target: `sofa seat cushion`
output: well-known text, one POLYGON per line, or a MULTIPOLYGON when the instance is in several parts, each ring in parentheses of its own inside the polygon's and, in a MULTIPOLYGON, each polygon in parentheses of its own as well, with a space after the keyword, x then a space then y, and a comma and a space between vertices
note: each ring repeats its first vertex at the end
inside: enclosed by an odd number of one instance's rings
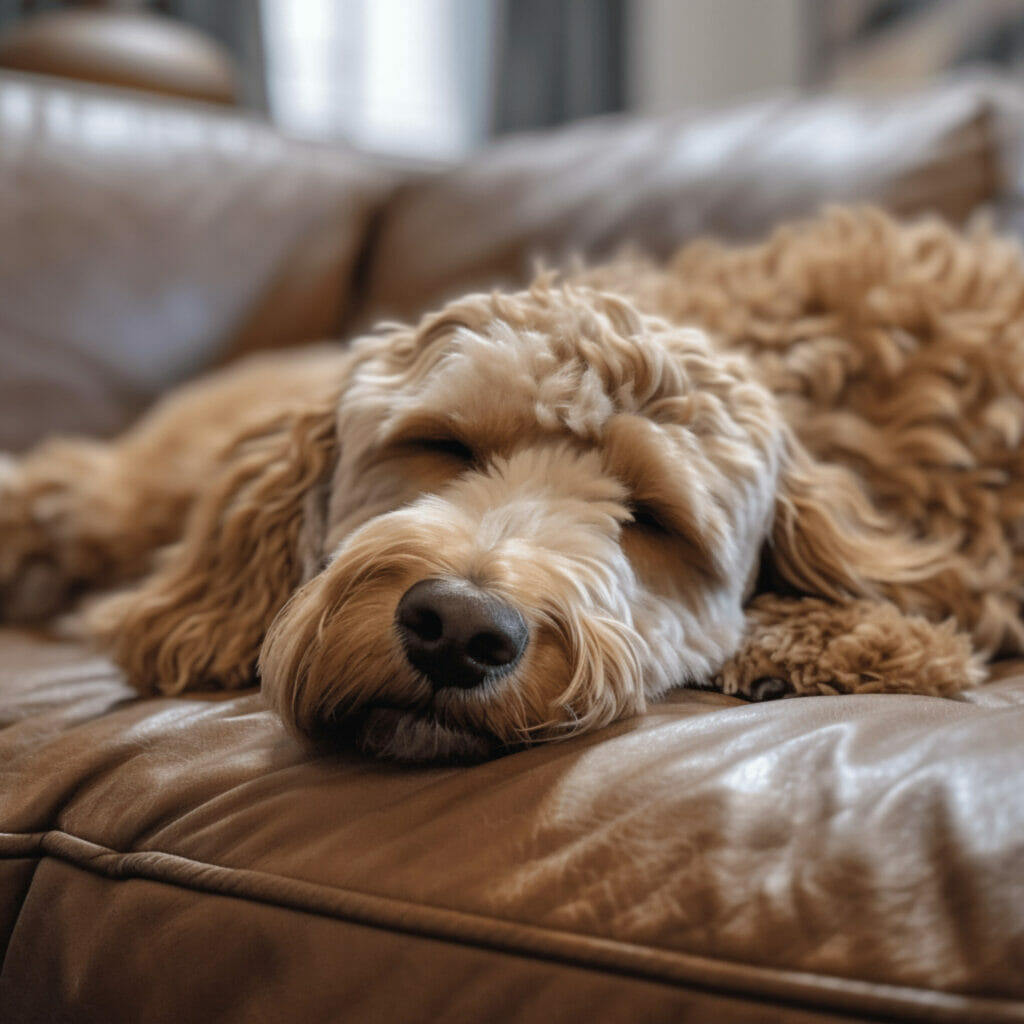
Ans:
POLYGON ((1024 1013, 1024 742, 1024 666, 1011 666, 965 701, 895 695, 807 698, 751 706, 719 694, 681 691, 641 716, 591 735, 469 767, 402 768, 351 755, 313 756, 286 734, 255 692, 137 700, 108 663, 71 644, 9 629, 0 633, 0 929, 6 953, 0 978, 0 1017, 7 1021, 347 1019, 426 1020, 694 1019, 724 1021, 1019 1020, 1024 1013))

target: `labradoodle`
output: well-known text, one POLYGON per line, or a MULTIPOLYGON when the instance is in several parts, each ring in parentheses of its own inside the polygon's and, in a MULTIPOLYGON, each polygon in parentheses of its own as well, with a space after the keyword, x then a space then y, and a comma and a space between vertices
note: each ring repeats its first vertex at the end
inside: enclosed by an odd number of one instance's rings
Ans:
POLYGON ((527 743, 562 738, 636 713, 674 686, 715 686, 744 697, 885 691, 951 695, 982 680, 988 657, 1024 652, 1024 263, 1013 245, 987 236, 965 238, 936 222, 900 226, 877 211, 840 211, 777 232, 766 244, 736 250, 702 242, 684 248, 666 269, 635 260, 538 280, 525 292, 470 295, 411 327, 387 325, 351 345, 259 358, 180 389, 114 444, 56 440, 5 466, 0 477, 0 612, 14 621, 50 616, 85 591, 106 591, 80 606, 86 626, 144 693, 250 685, 258 672, 267 701, 297 734, 317 738, 351 737, 366 752, 406 760, 482 758, 527 743))

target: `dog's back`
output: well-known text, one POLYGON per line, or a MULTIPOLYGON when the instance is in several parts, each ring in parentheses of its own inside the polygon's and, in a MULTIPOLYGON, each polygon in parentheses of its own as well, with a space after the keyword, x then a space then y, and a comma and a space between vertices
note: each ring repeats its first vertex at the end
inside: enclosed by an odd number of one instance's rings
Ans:
POLYGON ((948 569, 931 583, 936 609, 949 605, 983 648, 1003 653, 1024 651, 1021 611, 1024 556, 1024 263, 1017 245, 985 234, 964 235, 936 221, 904 226, 874 210, 837 210, 817 219, 780 230, 765 244, 738 249, 702 242, 683 248, 657 283, 647 282, 640 299, 677 323, 699 323, 727 347, 741 351, 754 363, 758 376, 779 398, 787 420, 813 456, 851 468, 876 507, 914 537, 945 541, 952 551, 948 569))

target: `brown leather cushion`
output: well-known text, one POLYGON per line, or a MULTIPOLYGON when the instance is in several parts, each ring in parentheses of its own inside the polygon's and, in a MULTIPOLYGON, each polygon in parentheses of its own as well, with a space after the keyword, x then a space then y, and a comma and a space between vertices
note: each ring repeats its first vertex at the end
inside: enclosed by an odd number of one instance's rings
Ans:
POLYGON ((602 119, 561 131, 514 138, 489 149, 454 170, 409 185, 388 207, 372 261, 370 292, 364 315, 411 315, 469 288, 524 281, 539 256, 556 265, 573 253, 600 260, 630 242, 655 255, 665 257, 685 241, 703 233, 739 238, 761 235, 776 223, 833 201, 877 201, 901 215, 935 211, 958 222, 997 193, 1003 183, 1004 149, 1014 136, 994 124, 994 110, 1009 103, 1017 91, 979 80, 898 96, 792 96, 748 102, 730 109, 657 118, 602 119))
POLYGON ((348 308, 352 278, 369 222, 393 185, 391 176, 353 151, 289 142, 262 123, 203 105, 152 99, 133 92, 73 85, 9 72, 0 77, 0 406, 19 410, 17 424, 0 424, 0 447, 20 447, 51 430, 94 430, 120 425, 139 403, 231 351, 285 345, 336 334, 348 308), (68 372, 55 374, 58 390, 42 404, 27 397, 41 389, 46 367, 63 359, 68 372), (68 387, 67 377, 85 375, 83 388, 68 387))
POLYGON ((1024 1014, 1024 799, 1024 675, 1018 669, 963 701, 880 695, 798 699, 751 707, 721 695, 681 692, 643 716, 589 736, 466 768, 405 769, 342 755, 313 758, 288 738, 255 694, 135 701, 108 664, 74 647, 7 630, 0 639, 0 933, 8 946, 0 987, 0 1017, 6 1021, 496 1020, 705 1020, 709 1021, 1020 1020, 1024 1014))

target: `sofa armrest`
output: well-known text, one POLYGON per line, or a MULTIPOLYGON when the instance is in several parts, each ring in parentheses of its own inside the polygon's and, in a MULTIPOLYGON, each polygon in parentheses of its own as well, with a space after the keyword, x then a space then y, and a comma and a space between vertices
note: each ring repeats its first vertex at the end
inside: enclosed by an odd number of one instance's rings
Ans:
POLYGON ((21 404, 18 430, 0 437, 0 447, 22 447, 55 425, 78 430, 123 419, 122 397, 133 396, 134 405, 228 354, 335 335, 351 304, 351 283, 370 223, 393 186, 393 176, 354 151, 287 140, 264 123, 203 104, 161 100, 136 93, 5 72, 0 75, 0 331, 0 406, 21 404), (112 413, 98 416, 88 401, 70 409, 71 392, 54 391, 51 403, 24 405, 25 381, 45 380, 42 353, 64 352, 70 362, 88 363, 117 397, 112 413), (17 363, 21 377, 6 371, 17 363))

